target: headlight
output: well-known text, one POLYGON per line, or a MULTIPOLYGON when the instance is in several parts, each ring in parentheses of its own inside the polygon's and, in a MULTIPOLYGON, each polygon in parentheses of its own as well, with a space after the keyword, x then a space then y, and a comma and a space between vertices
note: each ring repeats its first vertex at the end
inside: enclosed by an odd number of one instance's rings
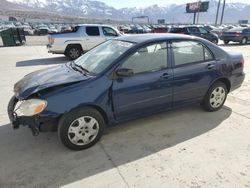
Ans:
POLYGON ((47 101, 39 99, 30 99, 28 100, 20 101, 16 104, 15 108, 15 112, 17 115, 18 116, 32 116, 38 114, 44 110, 47 105, 47 101))

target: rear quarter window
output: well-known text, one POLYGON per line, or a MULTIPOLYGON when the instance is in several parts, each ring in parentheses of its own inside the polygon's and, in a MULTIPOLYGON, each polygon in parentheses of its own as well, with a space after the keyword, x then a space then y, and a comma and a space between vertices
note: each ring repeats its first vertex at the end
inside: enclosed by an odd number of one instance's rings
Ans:
POLYGON ((196 27, 189 27, 187 28, 190 33, 199 33, 200 32, 198 28, 196 27))
POLYGON ((184 29, 182 28, 171 28, 170 31, 172 33, 177 33, 184 32, 184 29))

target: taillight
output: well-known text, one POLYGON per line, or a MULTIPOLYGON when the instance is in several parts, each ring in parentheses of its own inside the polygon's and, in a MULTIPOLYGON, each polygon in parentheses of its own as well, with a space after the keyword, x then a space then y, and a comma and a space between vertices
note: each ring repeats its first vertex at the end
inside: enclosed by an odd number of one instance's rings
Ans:
POLYGON ((183 32, 177 32, 177 34, 186 34, 183 32))
POLYGON ((240 36, 241 32, 235 32, 236 37, 237 36, 240 36))
POLYGON ((55 39, 49 36, 48 39, 49 44, 53 44, 55 39))
POLYGON ((243 57, 240 61, 240 63, 243 67, 244 65, 244 59, 243 57))

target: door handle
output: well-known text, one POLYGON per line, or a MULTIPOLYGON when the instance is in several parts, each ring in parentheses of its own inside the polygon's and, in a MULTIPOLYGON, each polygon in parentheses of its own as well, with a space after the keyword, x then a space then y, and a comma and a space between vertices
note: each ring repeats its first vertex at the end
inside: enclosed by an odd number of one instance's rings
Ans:
POLYGON ((163 73, 160 78, 163 79, 168 79, 170 75, 167 73, 163 73))
POLYGON ((215 65, 213 64, 208 64, 207 68, 210 69, 216 68, 215 67, 215 65))

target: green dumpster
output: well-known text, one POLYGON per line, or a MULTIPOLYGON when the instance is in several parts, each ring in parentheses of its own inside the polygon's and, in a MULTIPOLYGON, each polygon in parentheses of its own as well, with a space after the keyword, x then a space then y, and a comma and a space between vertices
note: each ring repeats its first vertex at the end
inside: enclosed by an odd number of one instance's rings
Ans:
POLYGON ((25 43, 25 36, 20 36, 20 32, 19 29, 14 28, 11 28, 4 30, 0 32, 2 39, 4 47, 5 46, 14 46, 21 45, 25 43))

